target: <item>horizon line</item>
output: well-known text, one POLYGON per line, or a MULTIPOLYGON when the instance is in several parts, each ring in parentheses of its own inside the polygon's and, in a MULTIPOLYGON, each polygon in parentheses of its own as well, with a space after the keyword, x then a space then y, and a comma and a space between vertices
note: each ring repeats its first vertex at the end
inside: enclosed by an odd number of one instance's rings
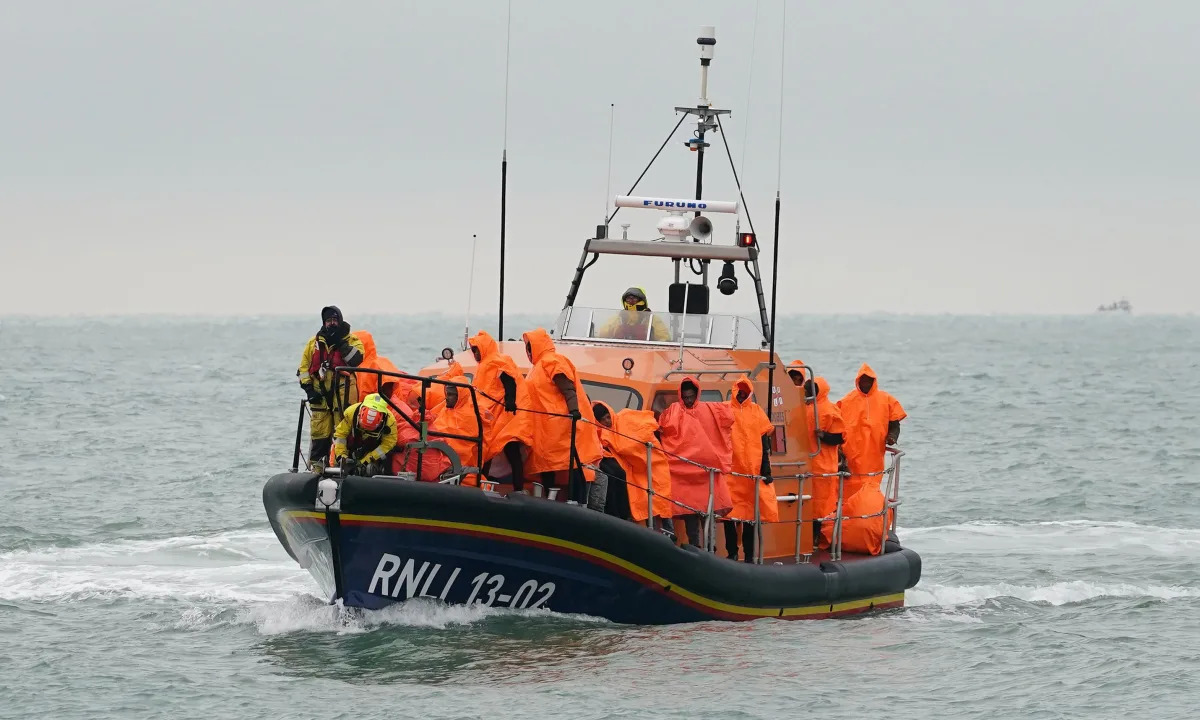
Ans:
MULTIPOLYGON (((1131 313, 1097 310, 1073 312, 973 312, 931 311, 901 312, 885 310, 842 312, 805 312, 779 313, 779 319, 802 317, 994 317, 1024 318, 1077 317, 1107 316, 1112 315, 1134 317, 1195 317, 1197 311, 1166 311, 1131 313)), ((278 312, 193 313, 179 312, 136 311, 132 312, 16 313, 0 315, 0 320, 47 320, 70 319, 76 320, 135 319, 173 319, 180 320, 253 319, 262 318, 299 319, 310 318, 318 313, 278 312)), ((441 319, 464 320, 463 315, 441 311, 413 312, 385 311, 387 312, 369 311, 357 314, 361 317, 384 317, 407 318, 424 317, 441 319)), ((505 317, 558 316, 559 311, 522 311, 510 313, 505 317)), ((494 309, 491 313, 480 313, 479 319, 492 318, 479 324, 495 324, 494 309)), ((729 315, 738 313, 707 313, 711 315, 729 315)))

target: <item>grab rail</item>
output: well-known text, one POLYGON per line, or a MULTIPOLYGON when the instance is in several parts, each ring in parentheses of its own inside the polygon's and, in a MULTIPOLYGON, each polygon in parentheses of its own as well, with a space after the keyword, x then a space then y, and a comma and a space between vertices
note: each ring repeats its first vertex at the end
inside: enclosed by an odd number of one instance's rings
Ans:
MULTIPOLYGON (((337 373, 347 376, 355 376, 359 374, 374 374, 379 380, 378 385, 383 385, 382 378, 387 377, 419 382, 421 389, 417 411, 419 420, 415 420, 393 402, 391 398, 379 392, 381 397, 397 416, 419 432, 419 440, 415 443, 409 443, 408 447, 416 446, 417 454, 416 477, 420 477, 426 451, 430 448, 430 437, 457 439, 476 444, 476 465, 481 465, 484 448, 484 426, 476 389, 473 384, 374 368, 364 368, 360 366, 338 366, 332 369, 337 373), (477 431, 475 435, 467 435, 431 430, 427 414, 427 393, 433 384, 463 389, 469 392, 476 423, 477 431)), ((299 471, 303 422, 307 402, 302 400, 295 441, 292 472, 299 471)), ((346 383, 343 404, 349 407, 349 383, 346 383)))
MULTIPOLYGON (((380 377, 391 377, 421 382, 422 391, 418 402, 420 421, 413 420, 388 397, 384 399, 402 419, 421 431, 417 469, 416 477, 420 477, 423 455, 428 446, 430 436, 458 439, 475 443, 481 466, 483 455, 483 419, 479 409, 478 393, 494 402, 498 400, 478 391, 472 384, 370 368, 350 368, 340 365, 335 371, 346 373, 372 373, 380 377), (463 388, 470 392, 478 430, 474 436, 430 430, 426 414, 426 394, 433 384, 463 388)), ((794 562, 801 563, 801 527, 804 523, 804 504, 813 498, 801 491, 776 496, 777 501, 798 503, 795 521, 775 521, 768 523, 762 520, 759 486, 767 477, 762 475, 725 472, 670 452, 653 442, 643 442, 646 449, 646 488, 646 526, 654 530, 653 452, 658 451, 674 461, 685 463, 706 471, 709 479, 708 497, 704 508, 694 508, 673 498, 665 498, 671 505, 704 516, 703 545, 708 552, 716 548, 715 483, 717 473, 752 479, 754 483, 754 500, 755 564, 763 563, 762 529, 764 525, 791 522, 795 525, 794 562)), ((773 476, 772 480, 787 479, 806 479, 837 476, 839 482, 834 515, 814 519, 823 523, 833 521, 829 557, 836 562, 842 558, 842 528, 844 520, 882 518, 884 542, 896 526, 896 511, 900 504, 900 459, 906 453, 889 445, 885 450, 892 460, 882 471, 861 474, 857 477, 886 477, 884 507, 880 512, 848 517, 843 514, 846 480, 853 475, 846 471, 821 475, 807 473, 773 476)), ((572 420, 568 477, 584 466, 578 455, 575 436, 577 422, 594 423, 586 419, 577 420, 566 414, 528 409, 517 410, 572 420)), ((298 470, 305 401, 301 401, 292 471, 298 470)), ((771 462, 772 467, 806 467, 807 461, 771 462)), ((595 424, 603 430, 637 440, 613 429, 595 424)))

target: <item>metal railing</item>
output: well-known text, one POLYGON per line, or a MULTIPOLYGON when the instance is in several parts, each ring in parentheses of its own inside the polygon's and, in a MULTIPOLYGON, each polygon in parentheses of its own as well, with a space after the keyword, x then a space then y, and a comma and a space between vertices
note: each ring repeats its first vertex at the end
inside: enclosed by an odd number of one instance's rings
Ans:
MULTIPOLYGON (((417 450, 417 461, 415 474, 418 479, 423 468, 425 452, 432 449, 444 454, 451 453, 456 455, 451 447, 430 438, 445 438, 461 440, 475 444, 477 460, 481 466, 484 447, 484 421, 479 406, 478 393, 473 384, 374 368, 363 368, 359 366, 339 366, 332 369, 341 376, 352 377, 362 374, 374 374, 377 379, 377 387, 382 387, 384 377, 419 383, 421 387, 415 419, 383 393, 378 393, 399 419, 418 431, 420 439, 405 446, 406 450, 417 450), (427 393, 434 384, 468 391, 476 422, 477 433, 471 436, 432 430, 428 416, 427 393)), ((301 400, 291 472, 297 472, 300 466, 303 427, 306 408, 311 413, 311 407, 307 400, 301 400)), ((460 468, 460 476, 479 472, 479 467, 462 467, 458 458, 448 456, 453 467, 460 468)), ((343 384, 343 408, 349 407, 349 382, 343 384)), ((311 469, 311 457, 305 461, 306 468, 311 469)), ((333 417, 333 427, 337 426, 339 418, 333 417)), ((333 415, 334 409, 332 402, 328 410, 333 415)))
MULTIPOLYGON (((641 487, 626 477, 626 488, 644 491, 646 496, 646 527, 654 531, 656 515, 654 509, 653 468, 654 452, 662 453, 670 461, 686 464, 704 470, 708 476, 707 502, 704 508, 695 508, 670 497, 664 499, 674 507, 689 511, 686 515, 699 515, 704 518, 703 549, 715 552, 717 515, 714 506, 717 474, 750 479, 754 482, 754 516, 752 529, 755 534, 754 562, 762 565, 764 548, 762 528, 766 525, 795 523, 793 562, 809 561, 809 553, 801 553, 805 503, 812 500, 812 495, 802 492, 804 479, 837 477, 837 499, 834 514, 812 520, 833 523, 829 553, 831 560, 838 561, 842 556, 842 531, 844 521, 879 518, 883 526, 880 553, 896 526, 897 510, 900 504, 900 460, 905 453, 894 447, 885 447, 885 453, 891 460, 882 471, 853 475, 847 471, 816 475, 806 472, 771 476, 772 481, 794 479, 798 481, 798 492, 775 496, 777 502, 798 503, 795 520, 762 521, 760 486, 767 476, 724 471, 668 451, 656 442, 645 442, 584 418, 577 419, 568 414, 518 408, 517 412, 531 412, 572 421, 568 477, 584 467, 603 472, 599 467, 579 462, 576 444, 577 424, 582 421, 603 431, 637 441, 646 448, 646 485, 641 487), (879 512, 856 516, 844 516, 845 483, 851 477, 887 479, 883 490, 884 506, 879 512)), ((367 373, 419 382, 423 385, 419 402, 419 421, 412 419, 388 398, 384 398, 405 422, 420 430, 419 453, 416 477, 420 478, 421 458, 430 445, 429 436, 458 439, 476 443, 478 464, 483 465, 483 419, 479 409, 479 394, 493 403, 503 402, 478 390, 470 384, 383 370, 338 367, 338 371, 367 373), (430 430, 426 414, 426 393, 433 384, 469 389, 479 431, 474 437, 430 430)), ((455 483, 468 474, 479 474, 481 489, 494 492, 499 483, 483 477, 480 468, 464 468, 457 477, 446 478, 445 482, 455 483)), ((299 471, 300 447, 306 401, 301 401, 292 471, 299 471)), ((771 467, 807 467, 809 460, 772 462, 771 467)), ((537 480, 531 483, 553 501, 557 488, 546 489, 537 480)), ((580 496, 577 492, 571 492, 572 499, 580 496)), ((586 487, 581 497, 586 501, 586 487)), ((814 537, 814 550, 818 540, 814 537)))

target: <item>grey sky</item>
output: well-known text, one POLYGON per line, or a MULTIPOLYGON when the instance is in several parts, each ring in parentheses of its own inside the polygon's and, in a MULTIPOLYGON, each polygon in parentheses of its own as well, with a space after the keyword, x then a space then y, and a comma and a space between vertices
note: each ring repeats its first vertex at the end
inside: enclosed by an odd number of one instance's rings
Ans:
MULTIPOLYGON (((108 2, 0 2, 0 267, 0 314, 119 313, 307 313, 332 300, 348 312, 464 311, 472 232, 479 234, 474 303, 481 315, 494 307, 503 114, 505 2, 108 2)), ((1200 260, 1200 98, 1193 75, 1200 61, 1200 2, 1043 1, 792 2, 787 9, 780 312, 1083 312, 1127 294, 1138 312, 1197 312, 1200 298, 1194 279, 1200 260)), ((605 198, 609 102, 617 105, 611 195, 625 191, 676 120, 673 106, 694 103, 698 92, 697 26, 715 24, 718 39, 709 96, 732 111, 728 132, 762 244, 769 253, 777 152, 781 0, 762 0, 750 76, 756 2, 723 0, 567 2, 514 0, 509 111, 509 307, 518 312, 559 308, 585 236, 600 222, 605 198)), ((611 307, 625 286, 643 285, 663 308, 670 263, 611 260, 594 267, 579 302, 611 307)), ((679 132, 638 191, 658 195, 689 194, 695 165, 679 132)), ((734 199, 727 163, 719 143, 709 157, 706 197, 734 199)), ((622 210, 634 236, 648 235, 656 215, 622 210)), ((721 308, 744 312, 754 307, 747 277, 742 290, 721 308)))

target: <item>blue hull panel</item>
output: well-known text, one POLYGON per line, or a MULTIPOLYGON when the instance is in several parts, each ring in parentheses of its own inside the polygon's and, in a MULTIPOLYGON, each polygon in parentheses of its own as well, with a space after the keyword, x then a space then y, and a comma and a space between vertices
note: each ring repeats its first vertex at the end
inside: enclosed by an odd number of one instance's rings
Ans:
POLYGON ((343 579, 346 605, 375 609, 414 597, 435 598, 451 604, 470 604, 517 609, 543 608, 562 613, 576 613, 604 618, 623 623, 654 624, 686 622, 711 619, 710 615, 695 610, 659 588, 634 579, 621 572, 566 553, 518 543, 468 535, 393 528, 342 525, 341 532, 343 579))

